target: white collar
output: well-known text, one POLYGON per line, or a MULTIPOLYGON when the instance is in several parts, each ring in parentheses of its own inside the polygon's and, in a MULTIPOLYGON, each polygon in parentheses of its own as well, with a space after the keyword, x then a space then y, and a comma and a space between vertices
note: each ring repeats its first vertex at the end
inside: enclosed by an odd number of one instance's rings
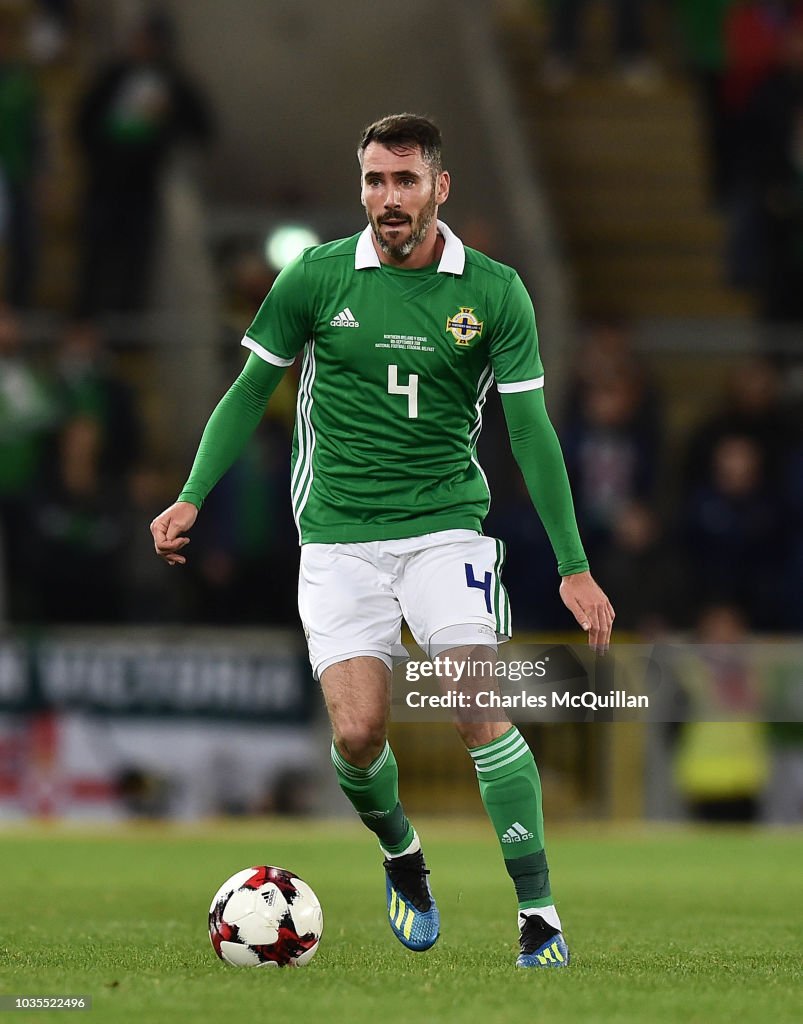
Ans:
MULTIPOLYGON (((465 262, 465 251, 463 243, 444 222, 437 220, 438 233, 444 238, 444 246, 437 272, 463 275, 465 262)), ((381 263, 373 243, 373 230, 370 223, 361 234, 357 243, 355 255, 355 270, 381 267, 381 263)))

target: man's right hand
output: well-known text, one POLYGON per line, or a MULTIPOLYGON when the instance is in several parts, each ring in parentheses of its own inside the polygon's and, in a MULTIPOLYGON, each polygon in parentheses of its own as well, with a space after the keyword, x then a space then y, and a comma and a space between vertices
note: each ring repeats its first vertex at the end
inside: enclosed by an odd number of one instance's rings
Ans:
POLYGON ((190 502, 178 501, 169 507, 153 520, 150 525, 150 530, 153 537, 156 553, 170 565, 185 564, 186 558, 178 553, 191 541, 184 535, 193 526, 198 514, 198 508, 190 502))

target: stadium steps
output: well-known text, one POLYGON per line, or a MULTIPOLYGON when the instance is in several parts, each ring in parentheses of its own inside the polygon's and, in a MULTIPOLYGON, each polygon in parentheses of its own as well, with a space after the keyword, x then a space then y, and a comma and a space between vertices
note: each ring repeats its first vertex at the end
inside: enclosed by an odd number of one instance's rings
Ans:
POLYGON ((750 300, 726 286, 721 276, 725 226, 707 204, 704 155, 696 107, 691 89, 681 77, 666 77, 648 90, 634 91, 615 76, 589 69, 562 92, 548 92, 541 83, 544 28, 530 5, 507 5, 499 21, 500 40, 511 68, 521 116, 554 211, 558 233, 573 273, 579 309, 582 315, 636 318, 659 316, 740 317, 750 313, 750 300))

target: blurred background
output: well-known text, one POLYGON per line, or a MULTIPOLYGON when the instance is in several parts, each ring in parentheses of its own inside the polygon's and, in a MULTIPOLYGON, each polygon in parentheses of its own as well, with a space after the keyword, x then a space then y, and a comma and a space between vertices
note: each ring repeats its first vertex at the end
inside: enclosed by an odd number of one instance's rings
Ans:
MULTIPOLYGON (((328 765, 327 730, 296 617, 298 547, 289 504, 289 458, 298 367, 291 368, 241 460, 213 491, 194 530, 186 568, 170 570, 154 556, 147 524, 179 493, 208 413, 245 361, 239 342, 280 267, 303 246, 353 233, 363 226, 355 150, 362 126, 388 112, 413 109, 440 122, 454 187, 443 216, 467 243, 518 269, 534 298, 548 382, 547 400, 562 441, 592 570, 616 606, 618 639, 643 642, 674 638, 740 645, 801 639, 803 617, 803 2, 759 0, 414 0, 388 14, 358 0, 175 0, 154 5, 123 0, 0 0, 0 817, 98 819, 346 812, 328 765)), ((790 824, 803 821, 803 725, 785 723, 569 724, 525 727, 541 767, 549 820, 692 819, 790 824)), ((511 458, 498 402, 489 402, 479 450, 495 498, 485 529, 508 542, 507 578, 517 639, 578 639, 558 598, 554 558, 511 458)), ((402 797, 412 813, 482 813, 468 759, 449 727, 396 724, 391 737, 402 769, 402 797)), ((754 718, 755 694, 768 683, 736 652, 725 664, 697 666, 729 717, 754 718)), ((799 703, 803 686, 799 656, 772 682, 799 703)))

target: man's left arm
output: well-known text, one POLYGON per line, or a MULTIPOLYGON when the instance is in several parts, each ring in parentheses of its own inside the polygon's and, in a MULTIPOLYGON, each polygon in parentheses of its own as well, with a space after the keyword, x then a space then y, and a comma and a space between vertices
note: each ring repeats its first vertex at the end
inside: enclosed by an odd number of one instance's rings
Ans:
POLYGON ((570 486, 559 441, 546 409, 542 387, 532 389, 500 393, 514 457, 521 471, 530 496, 546 531, 558 561, 558 571, 562 578, 560 596, 579 624, 588 634, 589 644, 602 654, 609 645, 614 613, 611 603, 591 575, 577 527, 570 486))

